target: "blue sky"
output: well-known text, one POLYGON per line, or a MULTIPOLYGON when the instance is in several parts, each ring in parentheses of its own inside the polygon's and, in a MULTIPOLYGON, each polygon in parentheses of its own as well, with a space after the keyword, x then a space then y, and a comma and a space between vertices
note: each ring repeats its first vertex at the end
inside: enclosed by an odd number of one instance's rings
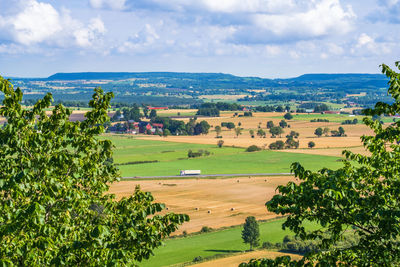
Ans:
POLYGON ((46 77, 57 72, 100 71, 172 71, 195 72, 223 72, 242 76, 279 77, 291 77, 306 73, 334 73, 357 72, 378 73, 380 63, 392 64, 400 58, 400 0, 208 0, 9 0, 0 0, 0 75, 26 77, 46 77))

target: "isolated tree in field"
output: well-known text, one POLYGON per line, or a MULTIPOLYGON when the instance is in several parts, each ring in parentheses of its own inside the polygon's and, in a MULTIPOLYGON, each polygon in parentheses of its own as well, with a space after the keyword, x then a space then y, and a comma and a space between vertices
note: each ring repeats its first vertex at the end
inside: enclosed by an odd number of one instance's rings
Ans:
POLYGON ((279 126, 275 126, 270 129, 270 134, 271 132, 272 137, 275 137, 279 135, 281 138, 281 134, 284 133, 283 129, 279 126))
POLYGON ((343 127, 339 127, 338 130, 338 131, 340 135, 341 136, 345 136, 345 131, 343 127))
POLYGON ((311 148, 315 147, 315 142, 311 141, 308 143, 308 147, 311 148))
POLYGON ((311 141, 309 142, 308 143, 308 147, 310 148, 314 148, 316 144, 314 143, 316 142, 311 141))
POLYGON ((327 127, 326 126, 323 130, 323 134, 326 136, 328 136, 330 129, 327 127))
POLYGON ((265 131, 261 129, 258 129, 257 134, 260 138, 267 136, 266 135, 265 131))
POLYGON ((236 127, 235 130, 235 134, 238 139, 238 136, 242 134, 242 129, 240 127, 236 127))
POLYGON ((319 127, 319 128, 316 129, 314 133, 316 135, 319 137, 321 137, 323 133, 323 129, 319 127))
POLYGON ((287 112, 284 116, 284 119, 289 120, 291 120, 293 118, 292 114, 288 112, 288 114, 287 112))
POLYGON ((293 138, 298 138, 299 137, 299 133, 295 131, 291 131, 289 135, 285 136, 288 138, 290 137, 293 138))
POLYGON ((288 126, 287 122, 285 120, 281 120, 279 123, 279 126, 282 128, 284 128, 288 126))
POLYGON ((215 126, 216 137, 217 136, 218 137, 222 131, 221 127, 219 126, 215 126))
POLYGON ((259 246, 259 239, 260 235, 259 230, 259 226, 254 216, 251 216, 247 217, 243 226, 242 234, 242 238, 244 242, 250 245, 250 250, 252 250, 254 246, 255 247, 259 246))
POLYGON ((250 129, 252 130, 249 130, 249 135, 250 133, 251 138, 254 138, 254 130, 250 129))
POLYGON ((274 127, 274 125, 273 121, 268 121, 266 126, 267 128, 268 129, 269 129, 273 127, 274 127))
MULTIPOLYGON (((288 266, 346 266, 397 266, 400 261, 400 220, 399 213, 400 191, 400 146, 398 142, 400 138, 400 122, 395 122, 385 127, 378 121, 374 121, 369 117, 365 117, 362 122, 374 131, 374 135, 361 137, 364 146, 370 154, 366 155, 356 154, 349 151, 344 151, 343 167, 335 170, 324 168, 316 172, 309 171, 298 163, 292 164, 292 170, 300 182, 290 182, 285 186, 278 186, 279 195, 274 196, 266 205, 268 210, 288 217, 282 226, 293 231, 297 237, 306 240, 321 240, 316 250, 306 255, 302 260, 289 262, 289 258, 281 258, 274 260, 259 260, 257 266, 277 266, 278 262, 286 261, 288 266), (355 241, 344 247, 339 245, 345 237, 346 232, 356 237, 355 241), (313 222, 322 226, 317 230, 307 231, 304 227, 304 223, 313 222)), ((382 65, 382 71, 389 79, 389 87, 388 92, 393 98, 393 104, 378 102, 373 109, 364 109, 364 114, 370 116, 392 115, 400 113, 400 74, 392 70, 386 65, 382 65)), ((395 62, 396 69, 400 69, 400 62, 395 62)), ((256 267, 256 261, 249 264, 256 267)))
POLYGON ((220 148, 223 146, 224 142, 223 140, 219 140, 217 143, 217 146, 220 148))
POLYGON ((0 110, 0 115, 6 118, 8 123, 0 132, 0 261, 3 266, 17 265, 22 266, 125 266, 149 257, 154 249, 161 245, 162 239, 176 230, 178 225, 188 220, 188 216, 172 214, 158 215, 164 208, 163 204, 154 203, 151 194, 142 192, 137 188, 132 196, 118 200, 108 192, 110 184, 118 180, 119 174, 112 160, 112 141, 96 138, 104 130, 102 125, 108 120, 107 110, 113 93, 104 94, 98 87, 88 105, 93 109, 85 114, 86 120, 82 122, 70 122, 69 118, 72 112, 61 105, 56 105, 49 117, 46 113, 52 102, 52 94, 47 94, 30 109, 21 108, 22 92, 18 87, 15 91, 10 82, 0 77, 0 89, 4 94, 3 104, 0 110))

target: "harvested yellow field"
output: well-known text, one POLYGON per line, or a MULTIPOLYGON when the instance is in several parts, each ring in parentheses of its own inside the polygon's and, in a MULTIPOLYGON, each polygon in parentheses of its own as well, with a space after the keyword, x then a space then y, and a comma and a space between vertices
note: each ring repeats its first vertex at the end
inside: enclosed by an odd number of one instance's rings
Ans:
POLYGON ((249 262, 252 259, 267 258, 271 259, 275 259, 276 257, 285 256, 289 256, 293 259, 298 260, 302 258, 300 255, 295 254, 291 254, 279 252, 268 251, 262 250, 250 252, 245 253, 241 253, 241 254, 228 257, 214 260, 205 262, 199 264, 195 264, 194 266, 199 267, 217 267, 221 266, 228 267, 236 267, 241 263, 245 262, 249 262))
POLYGON ((295 177, 284 176, 280 177, 255 177, 219 179, 192 179, 124 181, 113 184, 110 189, 110 192, 116 194, 118 198, 125 197, 132 195, 135 189, 136 185, 140 185, 142 190, 151 192, 157 202, 165 203, 169 212, 184 213, 190 215, 190 221, 182 225, 176 234, 182 233, 185 229, 188 233, 198 231, 204 226, 215 228, 242 224, 246 217, 251 216, 255 216, 258 220, 276 218, 276 214, 268 212, 265 206, 266 201, 270 200, 273 196, 278 185, 286 184, 290 181, 294 181, 295 177))

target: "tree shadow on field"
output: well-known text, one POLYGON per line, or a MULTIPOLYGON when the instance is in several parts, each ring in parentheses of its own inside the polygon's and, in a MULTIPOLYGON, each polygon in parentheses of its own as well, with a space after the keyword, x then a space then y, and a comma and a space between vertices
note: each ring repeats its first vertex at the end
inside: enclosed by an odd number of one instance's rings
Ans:
POLYGON ((215 249, 211 249, 207 250, 203 250, 209 252, 214 252, 227 253, 231 253, 242 252, 242 250, 231 250, 215 249))

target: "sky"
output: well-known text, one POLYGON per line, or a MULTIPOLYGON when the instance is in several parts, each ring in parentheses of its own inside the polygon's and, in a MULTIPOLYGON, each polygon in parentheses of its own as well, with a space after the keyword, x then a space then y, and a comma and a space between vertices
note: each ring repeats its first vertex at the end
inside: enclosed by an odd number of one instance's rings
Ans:
POLYGON ((241 76, 256 76, 270 78, 294 77, 306 73, 380 73, 379 65, 383 63, 391 65, 400 59, 400 0, 208 0, 19 0, 0 0, 0 75, 18 77, 45 77, 58 72, 113 71, 139 72, 146 71, 209 72, 229 73, 241 76))

